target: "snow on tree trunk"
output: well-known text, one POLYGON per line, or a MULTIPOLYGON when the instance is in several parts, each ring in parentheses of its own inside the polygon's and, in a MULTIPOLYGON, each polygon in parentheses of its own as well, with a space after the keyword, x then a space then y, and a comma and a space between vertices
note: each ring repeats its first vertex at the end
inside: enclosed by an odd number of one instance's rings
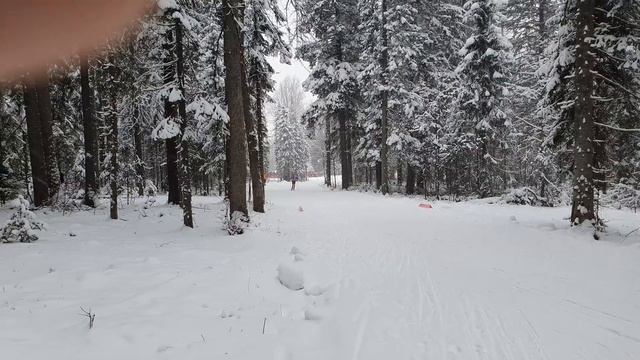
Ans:
POLYGON ((380 142, 381 146, 380 150, 381 182, 380 191, 385 195, 389 193, 389 171, 388 148, 389 114, 388 73, 389 57, 387 31, 387 0, 382 0, 381 9, 381 37, 382 49, 379 61, 381 69, 381 85, 382 89, 381 94, 382 101, 381 102, 381 138, 380 142))
MULTIPOLYGON (((164 100, 165 117, 166 121, 176 124, 178 116, 178 100, 183 96, 174 91, 175 78, 174 33, 173 20, 168 16, 165 35, 165 41, 163 44, 163 59, 164 63, 163 74, 163 79, 166 93, 164 100)), ((168 204, 180 205, 180 191, 178 161, 178 134, 171 134, 165 138, 168 199, 168 204)), ((173 14, 173 8, 167 11, 166 15, 173 14)))
POLYGON ((41 125, 38 102, 38 97, 34 80, 29 76, 25 83, 23 92, 29 149, 34 196, 34 205, 37 207, 43 206, 46 202, 48 198, 49 192, 46 172, 41 125))
POLYGON ((594 0, 579 0, 576 27, 576 44, 575 79, 576 89, 574 111, 574 124, 575 142, 573 155, 574 159, 574 184, 571 215, 571 223, 576 224, 595 220, 594 203, 594 172, 593 168, 594 152, 593 142, 594 138, 594 106, 592 97, 593 89, 593 76, 592 71, 594 64, 594 58, 591 44, 594 34, 594 0))
POLYGON ((40 118, 45 165, 49 194, 49 200, 52 200, 59 190, 60 184, 60 173, 58 167, 57 155, 53 131, 53 119, 52 108, 49 85, 49 77, 46 71, 40 74, 40 78, 36 86, 36 91, 38 95, 38 103, 40 118))
POLYGON ((84 163, 85 167, 84 202, 86 206, 95 207, 95 200, 98 193, 98 185, 97 181, 98 167, 97 161, 98 157, 98 139, 96 121, 94 110, 94 94, 90 84, 89 75, 89 61, 87 55, 80 55, 80 62, 81 101, 82 112, 84 143, 84 163))
POLYGON ((180 130, 179 141, 177 145, 177 161, 179 168, 180 196, 181 204, 183 211, 183 224, 188 227, 193 228, 192 196, 192 175, 190 165, 190 161, 189 140, 187 132, 187 125, 188 121, 187 117, 185 97, 184 74, 183 27, 180 19, 176 18, 174 24, 176 39, 175 45, 176 57, 176 64, 177 86, 181 96, 178 102, 178 110, 180 118, 180 130))
POLYGON ((227 158, 228 169, 230 213, 231 218, 237 218, 236 212, 248 217, 246 188, 247 168, 247 149, 244 113, 244 101, 242 89, 243 76, 242 76, 244 56, 241 25, 243 21, 244 0, 223 0, 224 46, 224 61, 226 69, 225 87, 229 119, 229 132, 227 158))
POLYGON ((251 110, 251 100, 248 88, 245 65, 245 62, 243 58, 241 75, 242 75, 241 89, 243 97, 244 117, 249 157, 249 165, 252 188, 253 210, 257 212, 264 213, 265 193, 264 185, 262 179, 259 151, 259 143, 255 120, 251 110))
POLYGON ((325 119, 324 123, 325 127, 325 169, 325 185, 329 187, 332 185, 331 174, 332 148, 331 139, 332 138, 331 131, 331 123, 329 119, 325 119))

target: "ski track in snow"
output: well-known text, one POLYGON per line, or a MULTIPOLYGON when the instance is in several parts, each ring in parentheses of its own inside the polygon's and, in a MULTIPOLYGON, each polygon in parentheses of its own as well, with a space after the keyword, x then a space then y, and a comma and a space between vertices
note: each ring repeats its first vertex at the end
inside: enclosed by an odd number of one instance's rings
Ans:
MULTIPOLYGON (((246 235, 230 238, 220 228, 220 204, 213 198, 194 198, 197 229, 179 229, 180 208, 161 206, 147 211, 147 218, 128 208, 122 212, 127 221, 109 222, 105 210, 64 216, 55 213, 41 216, 50 228, 38 243, 0 245, 0 359, 179 359, 374 360, 381 359, 505 360, 638 359, 640 346, 640 237, 620 237, 638 225, 637 214, 609 210, 610 227, 604 241, 596 242, 582 229, 569 229, 563 217, 568 210, 467 203, 435 202, 432 210, 418 208, 421 199, 327 190, 317 181, 299 183, 298 191, 291 192, 287 183, 268 183, 268 215, 255 214, 246 235), (304 269, 304 290, 286 289, 276 278, 278 264, 294 262, 293 246, 299 249, 295 268, 304 269), (79 306, 96 312, 95 328, 88 330, 79 306)), ((8 217, 9 211, 1 210, 0 219, 8 217)))

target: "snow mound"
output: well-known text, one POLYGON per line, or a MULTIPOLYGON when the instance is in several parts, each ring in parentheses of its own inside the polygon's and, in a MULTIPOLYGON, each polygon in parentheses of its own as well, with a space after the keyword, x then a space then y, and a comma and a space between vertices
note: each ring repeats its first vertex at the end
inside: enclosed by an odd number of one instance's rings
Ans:
POLYGON ((303 270, 301 266, 295 263, 281 263, 278 267, 278 279, 282 285, 292 290, 300 290, 304 288, 304 274, 303 270))
POLYGON ((315 308, 306 308, 304 312, 304 319, 308 321, 319 321, 325 318, 326 314, 324 314, 324 312, 319 309, 315 308))
POLYGON ((546 207, 553 207, 554 203, 545 197, 541 196, 534 190, 528 187, 521 187, 523 188, 512 189, 506 193, 502 196, 500 201, 504 203, 516 205, 524 205, 546 207))
POLYGON ((324 294, 329 290, 329 286, 317 283, 315 283, 311 285, 307 285, 305 289, 305 294, 311 296, 319 296, 324 294))
POLYGON ((304 260, 304 253, 298 248, 294 246, 291 250, 289 254, 294 255, 294 261, 298 262, 304 260))
POLYGON ((290 251, 290 254, 295 255, 299 255, 297 254, 303 255, 303 254, 299 248, 295 246, 293 246, 290 251))

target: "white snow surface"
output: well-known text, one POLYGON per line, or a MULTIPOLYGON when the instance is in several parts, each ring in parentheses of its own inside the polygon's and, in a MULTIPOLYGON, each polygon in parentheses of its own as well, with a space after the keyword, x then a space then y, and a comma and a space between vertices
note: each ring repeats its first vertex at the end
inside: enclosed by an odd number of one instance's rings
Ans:
POLYGON ((283 262, 278 267, 278 278, 281 283, 286 287, 292 290, 300 290, 304 288, 304 272, 302 268, 296 263, 289 263, 283 262))
MULTIPOLYGON (((229 237, 221 228, 222 204, 219 198, 194 197, 196 229, 181 228, 181 209, 162 205, 142 211, 142 203, 121 208, 121 221, 107 220, 108 208, 69 214, 37 212, 48 228, 34 244, 0 244, 0 359, 23 360, 203 359, 346 360, 430 359, 499 360, 639 359, 640 342, 640 234, 626 235, 640 225, 637 213, 605 209, 608 228, 603 240, 594 242, 588 229, 568 228, 568 208, 551 209, 488 204, 486 200, 462 203, 432 202, 432 210, 417 207, 424 199, 327 190, 317 180, 299 183, 295 192, 289 191, 289 183, 270 182, 267 186, 267 215, 255 214, 244 236, 229 237), (304 291, 293 291, 279 283, 277 268, 282 264, 293 265, 304 274, 304 291), (95 314, 95 326, 90 330, 80 307, 95 314)), ((0 222, 4 222, 12 211, 1 209, 0 222)))

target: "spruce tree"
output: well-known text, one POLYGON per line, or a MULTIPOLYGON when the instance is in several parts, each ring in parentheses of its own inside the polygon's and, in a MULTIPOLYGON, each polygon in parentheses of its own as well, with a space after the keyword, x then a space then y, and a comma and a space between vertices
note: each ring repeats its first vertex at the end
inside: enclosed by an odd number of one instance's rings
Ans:
POLYGON ((459 53, 462 59, 456 70, 462 77, 462 97, 459 103, 466 116, 460 130, 463 134, 461 140, 474 148, 471 154, 475 160, 472 183, 475 190, 482 197, 494 194, 497 189, 504 186, 504 181, 497 165, 502 157, 503 140, 510 123, 504 111, 505 97, 510 94, 506 84, 507 63, 510 59, 511 43, 501 34, 500 23, 503 19, 499 9, 501 1, 495 0, 470 0, 463 6, 466 11, 464 18, 471 26, 471 35, 459 53))
POLYGON ((348 189, 353 181, 351 153, 352 132, 358 100, 357 62, 360 45, 356 36, 359 19, 356 0, 337 1, 333 0, 307 0, 300 2, 301 16, 299 26, 300 30, 312 34, 315 38, 306 40, 298 49, 298 56, 311 64, 311 73, 303 85, 318 98, 312 108, 316 119, 336 124, 325 128, 337 128, 339 141, 339 154, 343 189, 348 189))

